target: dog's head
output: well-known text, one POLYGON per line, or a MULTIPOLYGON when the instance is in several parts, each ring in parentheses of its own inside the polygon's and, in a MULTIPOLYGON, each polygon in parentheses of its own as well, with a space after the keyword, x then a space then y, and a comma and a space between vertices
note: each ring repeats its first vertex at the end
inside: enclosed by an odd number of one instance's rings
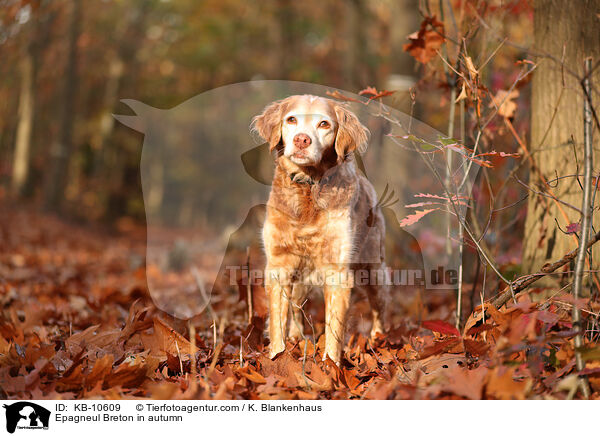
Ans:
POLYGON ((276 150, 297 165, 302 166, 314 166, 319 164, 328 151, 334 152, 338 161, 343 161, 355 150, 363 151, 366 147, 369 135, 369 131, 347 107, 330 99, 309 95, 296 95, 272 103, 266 107, 262 113, 253 119, 253 128, 263 139, 269 142, 270 151, 276 150))

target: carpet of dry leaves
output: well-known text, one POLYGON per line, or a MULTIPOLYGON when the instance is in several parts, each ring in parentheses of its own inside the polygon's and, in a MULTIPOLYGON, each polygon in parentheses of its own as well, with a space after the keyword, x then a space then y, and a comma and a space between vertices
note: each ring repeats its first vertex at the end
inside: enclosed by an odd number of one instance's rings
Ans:
MULTIPOLYGON (((256 316, 248 324, 246 304, 235 290, 211 297, 216 322, 206 313, 187 321, 175 319, 155 308, 147 291, 144 268, 144 232, 131 225, 118 235, 18 209, 1 209, 0 218, 0 399, 55 399, 151 397, 157 399, 486 399, 567 398, 575 396, 576 378, 570 311, 574 300, 560 294, 541 303, 532 303, 526 295, 498 311, 489 306, 484 320, 476 307, 460 333, 450 323, 454 297, 413 293, 397 296, 393 309, 393 329, 373 342, 366 339, 359 322, 351 322, 344 359, 339 368, 330 361, 322 361, 323 336, 322 307, 317 303, 306 307, 313 320, 311 336, 319 340, 288 344, 288 350, 272 361, 265 356, 268 340, 263 333, 264 318, 256 316)), ((588 346, 586 373, 595 392, 600 388, 600 367, 597 350, 588 346)), ((361 317, 360 311, 365 302, 358 301, 353 317, 361 317)), ((575 302, 589 309, 589 301, 575 302)))

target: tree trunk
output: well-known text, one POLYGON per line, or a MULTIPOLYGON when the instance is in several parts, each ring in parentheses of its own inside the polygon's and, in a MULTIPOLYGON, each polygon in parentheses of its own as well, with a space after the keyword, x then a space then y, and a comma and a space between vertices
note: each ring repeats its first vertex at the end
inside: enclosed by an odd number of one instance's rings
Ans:
POLYGON ((275 3, 276 9, 276 13, 278 25, 278 65, 277 65, 279 77, 276 79, 285 80, 290 80, 290 74, 294 69, 293 63, 294 57, 298 57, 297 48, 295 44, 295 28, 293 4, 290 0, 279 0, 275 3))
POLYGON ((104 149, 106 141, 112 133, 114 126, 114 119, 112 115, 115 106, 118 101, 118 93, 122 76, 124 71, 124 63, 116 51, 110 51, 109 55, 108 70, 108 75, 104 91, 103 100, 103 105, 102 114, 100 115, 98 124, 90 140, 94 152, 99 155, 95 160, 95 168, 94 173, 98 173, 101 162, 100 156, 104 149))
POLYGON ((353 92, 357 92, 368 85, 369 77, 374 77, 366 74, 368 60, 366 58, 367 54, 365 30, 367 26, 365 22, 368 18, 368 13, 365 5, 362 0, 348 0, 345 4, 344 16, 345 30, 345 47, 344 58, 345 72, 345 85, 347 89, 353 92))
POLYGON ((68 56, 63 85, 63 93, 60 103, 60 131, 58 139, 51 147, 51 166, 44 195, 44 206, 46 210, 60 211, 68 178, 69 164, 73 146, 73 129, 76 112, 76 96, 78 84, 77 63, 78 52, 77 43, 80 33, 81 11, 81 1, 69 2, 71 9, 70 13, 71 17, 68 39, 68 56))
MULTIPOLYGON (((582 190, 575 177, 565 178, 555 181, 557 177, 582 174, 583 142, 583 95, 580 80, 562 69, 560 60, 564 59, 564 67, 583 77, 583 61, 590 55, 595 63, 600 60, 600 21, 595 14, 600 8, 600 0, 582 0, 573 4, 558 0, 535 0, 534 5, 534 28, 535 50, 555 58, 539 57, 532 84, 531 152, 538 168, 552 188, 545 185, 533 167, 530 173, 530 186, 536 191, 552 191, 556 197, 580 209, 582 190)), ((559 258, 578 245, 573 236, 564 234, 560 229, 565 230, 568 224, 580 222, 580 213, 564 205, 558 206, 555 201, 530 192, 523 247, 523 267, 526 272, 538 271, 545 263, 559 258)), ((600 69, 596 69, 591 81, 596 90, 600 83, 600 69)), ((594 105, 598 112, 600 99, 596 93, 594 105)), ((553 285, 549 279, 543 286, 553 285)), ((598 147, 597 134, 594 148, 598 147)))
MULTIPOLYGON (((140 148, 123 147, 126 139, 120 136, 123 132, 114 131, 105 137, 101 152, 98 157, 100 170, 96 174, 103 191, 101 196, 106 198, 103 220, 110 222, 127 212, 127 205, 129 197, 138 195, 140 148), (127 178, 134 172, 138 173, 135 183, 128 183, 127 178)), ((115 87, 106 91, 107 104, 113 98, 111 113, 118 102, 119 94, 126 90, 127 95, 138 95, 141 84, 140 78, 142 66, 137 55, 144 43, 149 14, 152 9, 152 2, 139 0, 135 2, 130 2, 137 11, 133 18, 124 20, 116 25, 116 31, 122 41, 115 56, 115 63, 111 67, 111 84, 106 86, 115 87)), ((114 125, 111 117, 111 130, 114 125)))
POLYGON ((24 51, 20 64, 21 76, 20 92, 18 114, 18 122, 12 171, 11 187, 13 194, 17 196, 21 194, 28 177, 31 143, 31 137, 34 109, 34 66, 33 57, 28 46, 24 51))

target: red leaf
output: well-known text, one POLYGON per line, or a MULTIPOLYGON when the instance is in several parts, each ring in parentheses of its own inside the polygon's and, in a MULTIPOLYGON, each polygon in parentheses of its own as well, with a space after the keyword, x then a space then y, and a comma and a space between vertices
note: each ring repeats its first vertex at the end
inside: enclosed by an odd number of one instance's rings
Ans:
POLYGON ((359 92, 359 95, 371 95, 371 97, 369 97, 369 101, 381 98, 387 96, 391 95, 396 92, 394 91, 386 91, 388 90, 377 91, 377 89, 373 87, 369 86, 359 92))
MULTIPOLYGON (((430 194, 420 193, 415 195, 414 196, 414 197, 419 198, 431 198, 449 201, 449 198, 446 196, 439 196, 434 194, 430 194)), ((456 201, 464 200, 468 200, 468 197, 464 196, 457 196, 455 195, 451 197, 451 200, 456 201)))
POLYGON ((416 223, 417 222, 426 215, 438 209, 425 209, 427 210, 416 211, 413 215, 409 215, 402 219, 399 223, 400 227, 405 227, 416 223))
POLYGON ((459 331, 453 326, 445 321, 437 320, 432 320, 428 321, 423 321, 422 325, 426 328, 433 331, 444 334, 456 336, 460 335, 459 331))
POLYGON ((433 202, 418 202, 420 203, 406 204, 405 207, 409 208, 413 208, 426 206, 435 205, 440 205, 443 203, 433 202))
POLYGON ((520 154, 516 153, 511 153, 499 152, 494 150, 494 151, 483 153, 477 154, 476 157, 486 156, 490 156, 509 157, 520 157, 520 154))

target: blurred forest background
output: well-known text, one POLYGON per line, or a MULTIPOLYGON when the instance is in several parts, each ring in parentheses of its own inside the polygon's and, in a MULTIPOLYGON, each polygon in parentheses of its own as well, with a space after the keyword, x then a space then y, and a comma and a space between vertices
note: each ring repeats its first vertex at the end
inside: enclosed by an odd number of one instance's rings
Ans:
MULTIPOLYGON (((417 0, 385 1, 306 1, 273 0, 256 4, 231 0, 220 1, 154 0, 137 1, 101 0, 86 1, 52 0, 27 1, 3 0, 0 12, 0 50, 3 61, 0 70, 0 183, 3 198, 30 202, 51 211, 84 221, 100 221, 111 224, 126 216, 143 222, 144 212, 139 179, 139 163, 143 137, 114 121, 112 113, 130 113, 118 100, 130 97, 159 108, 170 108, 202 92, 226 84, 259 79, 285 79, 317 83, 356 92, 368 86, 399 91, 385 103, 411 113, 410 89, 417 94, 412 114, 441 131, 447 131, 449 87, 441 73, 418 62, 403 49, 409 34, 417 30, 426 10, 419 7, 417 0)), ((497 45, 496 30, 526 46, 531 43, 531 11, 525 2, 490 3, 489 7, 482 3, 482 13, 501 7, 505 11, 491 15, 494 29, 480 27, 469 43, 480 49, 482 60, 497 45)), ((484 79, 492 88, 507 88, 513 79, 512 63, 524 55, 519 49, 510 49, 493 58, 484 79)), ((522 117, 518 127, 526 132, 529 117, 522 117)), ((527 105, 527 88, 520 99, 527 105)))

